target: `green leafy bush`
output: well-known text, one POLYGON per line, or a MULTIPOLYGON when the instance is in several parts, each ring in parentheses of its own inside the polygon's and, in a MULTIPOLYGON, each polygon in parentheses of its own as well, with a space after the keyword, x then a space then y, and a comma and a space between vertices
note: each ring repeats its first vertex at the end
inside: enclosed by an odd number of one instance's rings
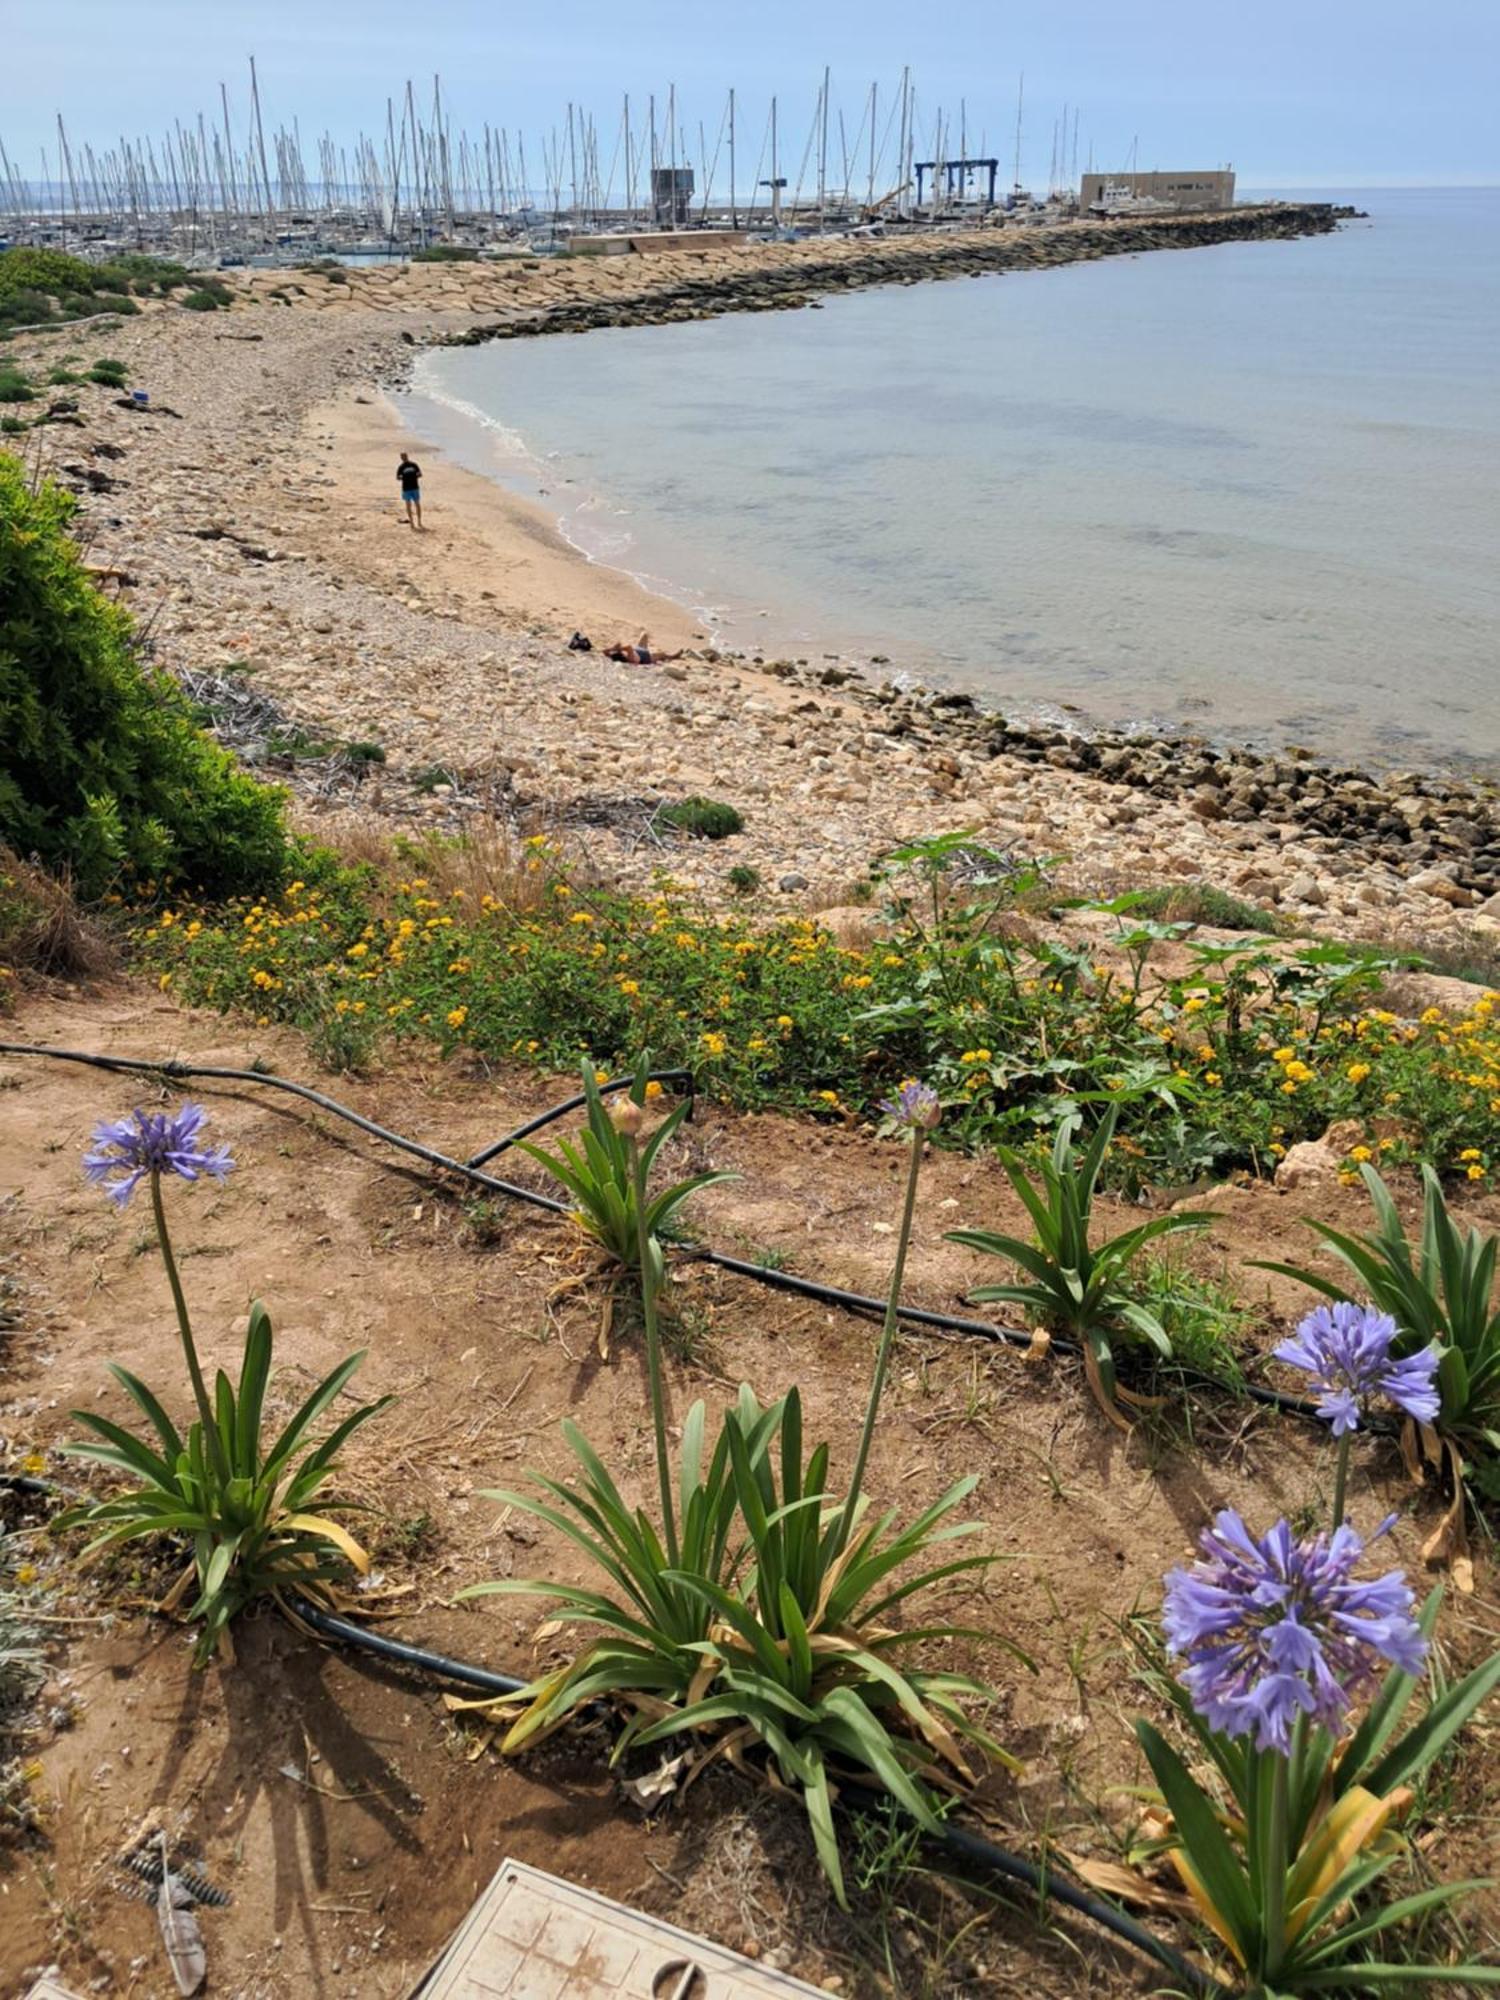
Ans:
POLYGON ((693 795, 683 800, 660 806, 654 816, 654 824, 710 840, 718 840, 743 831, 743 820, 738 811, 727 803, 693 795))
POLYGON ((412 253, 411 261, 436 263, 477 261, 480 254, 477 249, 461 246, 441 244, 422 247, 412 253))
POLYGON ((1118 1131, 1103 1172, 1110 1185, 1129 1191, 1244 1166, 1265 1176, 1290 1145, 1345 1120, 1356 1134, 1345 1173, 1355 1185, 1360 1158, 1423 1159, 1480 1183, 1500 1164, 1500 1021, 1487 994, 1465 1011, 1406 1020, 1369 1003, 1380 972, 1329 947, 1269 950, 1256 940, 1212 945, 1109 904, 1092 906, 1114 924, 1082 949, 1039 935, 1024 906, 1044 892, 1037 870, 981 863, 988 879, 938 884, 934 903, 889 882, 879 938, 846 946, 808 914, 759 922, 752 907, 711 911, 676 886, 627 895, 576 879, 541 836, 514 867, 486 873, 483 843, 465 836, 448 853, 413 851, 377 900, 349 882, 262 907, 190 908, 199 930, 146 920, 138 934, 146 961, 190 999, 298 1023, 313 1033, 357 1011, 366 1033, 450 1044, 449 1016, 460 1014, 465 1044, 484 1056, 573 1071, 585 1055, 617 1069, 648 1044, 664 1066, 690 1066, 717 1098, 746 1108, 868 1114, 903 1077, 922 1072, 940 1089, 949 1141, 1033 1149, 1080 1108, 1117 1103, 1118 1131))
POLYGON ((1118 1410, 1112 1337, 1137 1335, 1170 1359, 1172 1344, 1159 1316, 1130 1295, 1125 1285, 1129 1266, 1150 1241, 1207 1227, 1213 1218, 1206 1214, 1164 1214, 1101 1243, 1090 1243, 1092 1204, 1103 1162, 1115 1130, 1119 1110, 1111 1104, 1082 1152, 1074 1144, 1083 1119, 1072 1115, 1059 1126, 1049 1161, 1040 1162, 1036 1185, 1019 1156, 1008 1148, 998 1149, 1002 1167, 1036 1226, 1035 1242, 979 1229, 949 1232, 946 1239, 1017 1264, 1030 1281, 981 1286, 970 1294, 974 1302, 1008 1302, 1026 1306, 1039 1327, 1067 1332, 1081 1344, 1090 1386, 1107 1416, 1124 1427, 1127 1421, 1118 1410))
POLYGON ((0 403, 25 403, 35 399, 36 391, 24 372, 12 366, 0 364, 0 403))
POLYGON ((199 312, 214 311, 229 306, 230 296, 224 287, 200 287, 186 294, 179 303, 186 309, 199 312))
POLYGON ((56 870, 69 869, 80 895, 93 898, 132 873, 140 880, 187 879, 218 895, 278 885, 287 872, 282 794, 253 780, 192 723, 175 681, 141 662, 128 613, 105 598, 87 575, 66 530, 75 503, 49 482, 32 487, 18 459, 0 453, 0 840, 56 870))
POLYGON ((86 372, 86 379, 102 386, 122 388, 128 379, 128 371, 125 363, 118 360, 105 358, 95 361, 86 372))
POLYGON ((119 253, 104 264, 94 265, 64 253, 18 246, 0 253, 0 334, 15 327, 64 322, 109 312, 125 315, 137 313, 136 295, 166 294, 193 281, 182 264, 135 253, 119 253))

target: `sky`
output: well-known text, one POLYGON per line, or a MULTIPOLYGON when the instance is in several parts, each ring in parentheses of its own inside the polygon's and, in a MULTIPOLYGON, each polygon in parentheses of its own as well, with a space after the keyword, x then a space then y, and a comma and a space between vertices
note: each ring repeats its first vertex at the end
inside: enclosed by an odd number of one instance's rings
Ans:
POLYGON ((256 56, 267 130, 298 120, 305 147, 325 128, 341 143, 384 130, 386 100, 412 79, 423 108, 439 72, 454 128, 524 130, 534 158, 544 131, 565 125, 570 101, 594 114, 602 148, 612 145, 627 90, 637 117, 651 91, 663 106, 671 83, 693 151, 700 121, 712 152, 730 84, 736 86, 741 158, 763 144, 768 99, 778 93, 784 153, 801 156, 825 63, 831 66, 833 127, 842 108, 850 144, 875 78, 882 126, 909 63, 917 98, 919 156, 940 105, 956 129, 963 99, 971 153, 982 138, 1010 172, 1018 75, 1025 71, 1025 182, 1042 186, 1064 105, 1078 107, 1079 165, 1124 166, 1198 168, 1232 163, 1243 187, 1314 188, 1500 183, 1500 0, 1257 0, 1253 7, 1163 0, 1068 0, 1061 7, 921 9, 904 0, 758 0, 754 7, 695 9, 685 4, 463 0, 19 0, 8 12, 0 87, 0 141, 26 178, 56 173, 56 117, 61 112, 74 147, 163 133, 175 118, 218 117, 219 83, 227 83, 238 145, 248 113, 248 55, 256 56))

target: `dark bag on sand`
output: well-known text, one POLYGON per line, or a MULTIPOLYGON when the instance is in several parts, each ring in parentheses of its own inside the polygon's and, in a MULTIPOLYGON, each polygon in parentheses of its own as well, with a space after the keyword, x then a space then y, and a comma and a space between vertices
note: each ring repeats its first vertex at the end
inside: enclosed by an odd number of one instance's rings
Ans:
POLYGON ((593 651, 591 639, 576 630, 568 642, 568 650, 584 652, 589 652, 593 651))

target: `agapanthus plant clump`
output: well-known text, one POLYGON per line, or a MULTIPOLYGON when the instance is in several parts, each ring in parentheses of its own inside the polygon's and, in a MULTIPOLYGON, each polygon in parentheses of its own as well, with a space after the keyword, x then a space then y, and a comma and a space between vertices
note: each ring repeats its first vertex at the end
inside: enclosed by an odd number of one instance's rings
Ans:
POLYGON ((338 1520, 307 1509, 336 1470, 338 1452, 358 1428, 393 1399, 359 1406, 316 1444, 309 1434, 361 1365, 363 1351, 349 1356, 318 1385, 272 1442, 261 1434, 273 1363, 273 1327, 262 1305, 251 1308, 237 1384, 221 1368, 209 1392, 168 1228, 163 1184, 224 1179, 235 1164, 227 1148, 205 1143, 202 1107, 186 1103, 173 1112, 136 1111, 128 1118, 98 1125, 84 1174, 122 1210, 145 1182, 197 1416, 182 1434, 157 1394, 118 1363, 109 1370, 148 1421, 144 1437, 90 1410, 72 1413, 94 1436, 65 1449, 124 1476, 132 1484, 106 1498, 80 1504, 59 1517, 58 1526, 90 1530, 85 1556, 130 1540, 159 1535, 190 1542, 193 1557, 166 1601, 174 1609, 197 1587, 184 1615, 200 1626, 194 1659, 206 1664, 239 1610, 265 1595, 283 1604, 293 1594, 332 1603, 334 1582, 350 1565, 363 1573, 370 1564, 365 1551, 338 1520))
POLYGON ((935 1826, 940 1798, 973 1780, 972 1751, 1011 1762, 969 1713, 990 1697, 979 1683, 912 1662, 914 1648, 952 1634, 948 1627, 901 1628, 892 1614, 948 1578, 985 1566, 988 1555, 948 1555, 950 1545, 979 1531, 952 1518, 978 1482, 964 1478, 903 1528, 892 1511, 871 1513, 863 1487, 892 1351, 925 1137, 938 1121, 937 1094, 908 1082, 888 1104, 889 1118, 912 1147, 895 1264, 854 1466, 843 1496, 831 1482, 829 1445, 805 1449, 798 1391, 763 1409, 748 1386, 722 1418, 711 1450, 702 1403, 687 1412, 675 1469, 670 1447, 658 1320, 663 1250, 648 1230, 641 1106, 626 1102, 612 1116, 633 1177, 656 1466, 656 1506, 630 1505, 603 1462, 571 1424, 563 1430, 580 1469, 575 1484, 532 1475, 540 1495, 508 1491, 491 1496, 542 1518, 585 1553, 598 1578, 590 1584, 511 1579, 480 1585, 463 1595, 528 1594, 552 1599, 561 1621, 594 1629, 570 1663, 532 1682, 503 1748, 518 1751, 602 1695, 627 1715, 615 1751, 683 1737, 706 1756, 759 1743, 780 1782, 801 1792, 818 1855, 841 1901, 845 1887, 832 1809, 841 1771, 856 1771, 887 1789, 924 1825, 935 1826))
POLYGON ((628 1092, 610 1108, 600 1088, 605 1079, 589 1061, 581 1067, 587 1119, 576 1143, 559 1139, 555 1151, 531 1142, 520 1141, 517 1147, 544 1167, 573 1196, 572 1221, 601 1254, 600 1273, 608 1283, 600 1334, 600 1351, 606 1353, 619 1279, 641 1288, 643 1245, 666 1242, 679 1231, 681 1210, 693 1193, 736 1176, 722 1171, 700 1172, 651 1192, 650 1181, 655 1162, 691 1112, 690 1097, 668 1113, 638 1145, 649 1107, 660 1095, 661 1086, 649 1080, 650 1058, 644 1054, 637 1062, 628 1092))
POLYGON ((1157 1683, 1201 1752, 1192 1767, 1148 1721, 1135 1726, 1165 1808, 1164 1848, 1202 1917, 1233 1960, 1227 1990, 1260 1996, 1375 1991, 1435 1982, 1472 1986, 1500 1984, 1500 1968, 1424 1961, 1413 1954, 1406 1928, 1480 1884, 1439 1884, 1383 1903, 1371 1892, 1408 1850, 1394 1829, 1413 1804, 1413 1785, 1500 1682, 1500 1655, 1451 1686, 1434 1673, 1427 1712, 1402 1732, 1404 1717, 1428 1664, 1442 1593, 1434 1591, 1418 1614, 1401 1570, 1370 1576, 1360 1570, 1370 1547, 1349 1522, 1299 1535, 1284 1519, 1259 1536, 1227 1508, 1201 1538, 1199 1559, 1167 1576, 1162 1630, 1177 1676, 1157 1683))
POLYGON ((1043 1334, 1062 1331, 1080 1343, 1089 1385, 1102 1410, 1118 1427, 1129 1428, 1116 1397, 1141 1405, 1143 1398, 1118 1384, 1114 1351, 1116 1341, 1144 1341, 1163 1358, 1171 1359, 1171 1341, 1158 1316, 1129 1294, 1128 1268, 1151 1241, 1207 1228, 1215 1217, 1207 1213, 1160 1215, 1102 1242, 1091 1240, 1093 1201, 1118 1119, 1118 1105, 1110 1104, 1084 1147, 1077 1142, 1084 1121, 1079 1113, 1061 1121, 1049 1157, 1037 1163, 1034 1177, 1022 1156, 1004 1146, 998 1149, 1001 1165, 1035 1225, 1034 1240, 983 1230, 953 1230, 946 1239, 1011 1262, 1020 1274, 1017 1281, 976 1287, 969 1295, 973 1301, 1021 1304, 1043 1334))

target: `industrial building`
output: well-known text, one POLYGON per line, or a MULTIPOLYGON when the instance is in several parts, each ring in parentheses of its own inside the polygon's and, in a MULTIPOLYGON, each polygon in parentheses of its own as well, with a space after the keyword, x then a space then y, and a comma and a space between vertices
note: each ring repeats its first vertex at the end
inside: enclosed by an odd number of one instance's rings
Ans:
POLYGON ((1084 212, 1137 213, 1157 208, 1175 212, 1228 209, 1234 205, 1235 175, 1231 169, 1197 171, 1084 173, 1081 182, 1079 205, 1084 212))

